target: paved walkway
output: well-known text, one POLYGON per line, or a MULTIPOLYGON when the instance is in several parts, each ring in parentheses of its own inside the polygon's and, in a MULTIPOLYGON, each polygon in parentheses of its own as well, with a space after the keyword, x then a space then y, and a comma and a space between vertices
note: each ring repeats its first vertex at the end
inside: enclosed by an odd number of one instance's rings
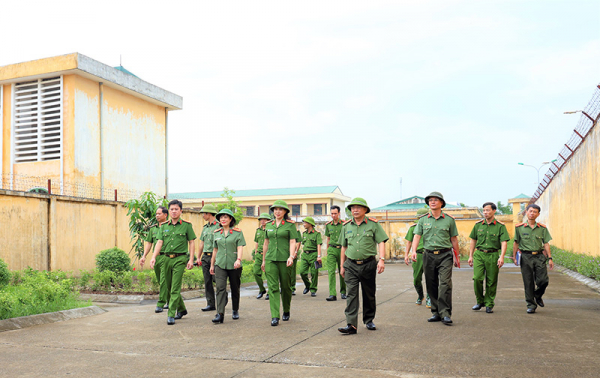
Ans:
POLYGON ((358 335, 342 336, 336 329, 345 324, 344 301, 326 302, 328 280, 321 275, 317 298, 300 294, 293 297, 290 321, 271 328, 268 301, 255 299, 256 287, 246 288, 241 302, 240 321, 231 321, 231 309, 227 308, 225 324, 217 325, 211 323, 214 313, 202 313, 203 298, 186 302, 190 314, 172 326, 166 325, 166 314, 154 314, 154 305, 105 306, 108 312, 95 316, 0 333, 0 365, 3 376, 101 376, 124 377, 132 376, 275 377, 337 377, 360 376, 377 377, 470 376, 493 377, 597 377, 600 373, 600 294, 556 271, 550 273, 550 283, 545 300, 546 306, 533 315, 527 314, 519 268, 506 267, 501 270, 499 294, 494 314, 473 311, 472 270, 463 268, 454 270, 454 326, 425 322, 430 314, 428 309, 414 304, 416 297, 411 284, 411 269, 402 264, 387 264, 385 273, 378 276, 376 331, 369 331, 360 326, 358 335))

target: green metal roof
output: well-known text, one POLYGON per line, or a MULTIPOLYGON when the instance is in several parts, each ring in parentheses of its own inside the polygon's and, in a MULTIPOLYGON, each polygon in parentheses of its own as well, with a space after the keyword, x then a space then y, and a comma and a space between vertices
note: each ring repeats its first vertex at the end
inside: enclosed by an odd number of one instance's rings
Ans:
POLYGON ((123 72, 132 76, 137 77, 136 75, 126 69, 122 66, 115 66, 114 68, 123 72))
POLYGON ((522 193, 521 194, 515 197, 512 198, 514 199, 530 199, 531 197, 522 193))
MULTIPOLYGON (((424 201, 424 197, 416 196, 412 196, 383 206, 372 209, 377 211, 396 210, 406 210, 419 209, 425 207, 426 203, 409 203, 407 204, 401 203, 415 198, 417 198, 424 201)), ((447 203, 445 208, 459 208, 461 207, 447 203)))
MULTIPOLYGON (((315 187, 281 188, 277 189, 265 189, 243 190, 235 190, 234 197, 245 197, 287 195, 295 195, 318 194, 333 193, 339 186, 317 186, 315 187)), ((220 198, 222 191, 208 191, 205 192, 169 193, 168 198, 188 199, 220 198)))

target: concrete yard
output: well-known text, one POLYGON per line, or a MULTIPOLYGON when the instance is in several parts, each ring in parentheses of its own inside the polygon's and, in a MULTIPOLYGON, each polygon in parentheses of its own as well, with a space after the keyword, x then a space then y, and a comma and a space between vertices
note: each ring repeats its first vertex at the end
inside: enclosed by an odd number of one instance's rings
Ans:
POLYGON ((385 273, 378 276, 376 331, 369 331, 361 325, 357 335, 343 336, 336 329, 345 325, 344 301, 325 302, 328 293, 326 276, 320 276, 318 296, 302 295, 303 283, 298 283, 299 294, 293 297, 290 321, 271 328, 268 301, 255 299, 257 286, 246 287, 242 292, 240 320, 232 321, 230 302, 224 324, 213 325, 211 320, 216 312, 204 313, 205 299, 186 300, 189 314, 172 326, 166 325, 166 312, 155 314, 153 301, 143 305, 99 305, 108 311, 99 315, 0 333, 0 364, 3 376, 78 376, 144 377, 161 376, 180 377, 191 376, 214 377, 340 377, 357 376, 380 377, 460 377, 464 376, 497 377, 596 377, 600 375, 600 294, 558 271, 550 272, 550 284, 545 297, 546 306, 533 315, 527 314, 520 271, 514 266, 502 267, 496 305, 493 315, 470 310, 475 303, 472 285, 472 270, 468 268, 454 270, 453 326, 425 322, 431 312, 423 306, 415 306, 416 295, 412 285, 412 269, 402 264, 387 264, 385 273))

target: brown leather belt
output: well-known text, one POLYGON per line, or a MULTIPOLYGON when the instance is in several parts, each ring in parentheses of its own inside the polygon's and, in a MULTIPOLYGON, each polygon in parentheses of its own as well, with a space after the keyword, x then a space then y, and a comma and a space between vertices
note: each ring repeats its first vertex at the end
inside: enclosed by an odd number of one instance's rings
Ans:
POLYGON ((212 256, 213 252, 205 252, 202 254, 209 256, 209 257, 212 256))
POLYGON ((530 254, 534 255, 541 254, 544 252, 542 251, 521 251, 521 253, 526 254, 530 254))
POLYGON ((480 251, 486 253, 493 253, 498 251, 500 250, 494 249, 496 250, 491 250, 477 249, 480 251))
POLYGON ((174 258, 179 256, 186 255, 186 253, 180 253, 178 254, 166 254, 166 256, 168 256, 170 258, 174 258))
POLYGON ((329 245, 329 246, 337 249, 341 249, 341 246, 339 245, 329 245))
POLYGON ((445 248, 447 249, 431 250, 425 249, 425 251, 429 253, 433 253, 434 255, 438 255, 438 254, 447 252, 451 251, 451 248, 445 248))
POLYGON ((348 258, 348 260, 358 265, 361 265, 371 261, 375 259, 375 258, 376 257, 372 256, 368 258, 363 260, 355 260, 348 258))

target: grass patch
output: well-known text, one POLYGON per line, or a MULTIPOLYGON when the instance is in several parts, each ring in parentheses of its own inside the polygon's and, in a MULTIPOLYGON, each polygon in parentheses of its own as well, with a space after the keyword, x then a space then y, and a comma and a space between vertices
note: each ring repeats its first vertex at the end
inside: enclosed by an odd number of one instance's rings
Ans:
POLYGON ((600 280, 600 256, 592 256, 584 254, 575 253, 571 251, 563 250, 551 245, 551 251, 554 263, 593 279, 600 280))

